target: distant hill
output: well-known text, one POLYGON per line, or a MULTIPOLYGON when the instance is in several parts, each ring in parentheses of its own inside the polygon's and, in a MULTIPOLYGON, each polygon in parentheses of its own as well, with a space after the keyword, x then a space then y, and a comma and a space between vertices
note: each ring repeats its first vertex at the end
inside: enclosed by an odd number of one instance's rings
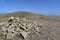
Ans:
POLYGON ((5 14, 0 14, 0 18, 7 18, 11 16, 15 16, 16 18, 16 16, 22 18, 20 17, 32 18, 38 18, 42 17, 42 15, 30 12, 20 11, 17 12, 5 14))
POLYGON ((37 19, 41 19, 39 20, 43 19, 45 20, 49 20, 52 21, 50 20, 57 21, 57 20, 60 21, 60 17, 53 17, 49 16, 51 17, 47 16, 46 16, 34 13, 30 12, 21 11, 17 11, 17 12, 5 14, 0 14, 0 19, 3 18, 4 19, 5 18, 9 18, 7 17, 13 16, 22 18, 26 18, 37 19))

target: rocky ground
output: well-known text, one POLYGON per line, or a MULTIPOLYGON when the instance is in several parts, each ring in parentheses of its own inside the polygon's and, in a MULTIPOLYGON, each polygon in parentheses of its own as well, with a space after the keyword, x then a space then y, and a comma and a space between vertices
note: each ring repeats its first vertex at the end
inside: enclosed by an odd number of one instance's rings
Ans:
POLYGON ((20 18, 16 17, 18 18, 10 17, 5 21, 0 23, 0 40, 60 40, 60 22, 56 21, 42 20, 44 19, 40 20, 36 20, 38 19, 34 20, 36 19, 32 20, 29 20, 25 18, 20 18), (20 19, 21 19, 21 20, 20 21, 20 19))

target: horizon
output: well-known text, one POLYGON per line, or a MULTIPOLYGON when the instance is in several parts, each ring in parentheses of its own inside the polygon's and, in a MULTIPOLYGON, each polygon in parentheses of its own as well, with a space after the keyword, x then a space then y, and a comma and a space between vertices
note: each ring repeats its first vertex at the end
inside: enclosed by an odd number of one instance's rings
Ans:
POLYGON ((11 12, 22 11, 32 12, 38 14, 50 16, 60 16, 60 0, 0 0, 0 14, 11 13, 11 12))

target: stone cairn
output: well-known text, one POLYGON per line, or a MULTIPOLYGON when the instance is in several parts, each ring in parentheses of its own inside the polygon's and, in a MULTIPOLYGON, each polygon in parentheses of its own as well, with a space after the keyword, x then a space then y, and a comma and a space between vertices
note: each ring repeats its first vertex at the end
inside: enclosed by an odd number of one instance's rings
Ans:
POLYGON ((9 17, 7 21, 0 23, 0 25, 2 29, 2 34, 6 35, 6 39, 14 38, 14 36, 19 35, 21 34, 24 40, 25 39, 30 35, 28 34, 32 33, 34 31, 39 32, 39 27, 37 27, 37 24, 33 22, 29 22, 26 18, 20 18, 20 19, 17 17, 9 17))

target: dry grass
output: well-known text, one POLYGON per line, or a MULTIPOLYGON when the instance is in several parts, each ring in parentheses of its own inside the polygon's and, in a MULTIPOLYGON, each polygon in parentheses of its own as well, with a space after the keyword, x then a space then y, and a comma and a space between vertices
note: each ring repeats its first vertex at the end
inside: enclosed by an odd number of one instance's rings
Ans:
POLYGON ((60 17, 54 17, 44 16, 39 14, 35 14, 30 12, 25 12, 21 11, 20 13, 19 11, 17 12, 6 14, 0 14, 0 19, 4 19, 9 17, 12 16, 23 18, 25 17, 26 18, 37 19, 41 20, 41 19, 45 20, 54 21, 59 21, 60 23, 60 17))

